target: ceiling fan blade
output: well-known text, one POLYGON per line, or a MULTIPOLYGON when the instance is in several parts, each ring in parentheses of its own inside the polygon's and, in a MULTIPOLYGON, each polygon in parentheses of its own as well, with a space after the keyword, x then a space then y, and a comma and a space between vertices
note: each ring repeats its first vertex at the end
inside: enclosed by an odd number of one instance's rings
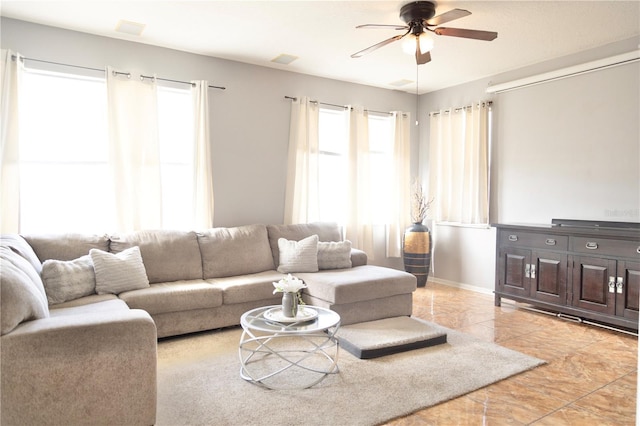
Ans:
POLYGON ((484 31, 478 30, 463 29, 453 28, 439 27, 434 30, 435 33, 439 35, 458 37, 474 39, 481 40, 490 41, 494 40, 498 36, 497 32, 484 31))
POLYGON ((421 53, 419 49, 417 49, 415 54, 416 60, 417 65, 420 65, 425 64, 431 61, 431 56, 429 51, 425 52, 426 53, 421 53))
POLYGON ((401 30, 405 30, 409 29, 409 27, 405 25, 406 26, 398 25, 374 24, 363 24, 365 25, 360 25, 356 26, 356 29, 388 29, 401 30))
POLYGON ((393 42, 399 40, 405 36, 408 32, 402 35, 397 35, 360 51, 355 53, 350 56, 353 58, 359 58, 393 42))
POLYGON ((467 16, 472 13, 468 11, 463 9, 453 9, 444 13, 433 17, 424 21, 427 25, 432 26, 440 25, 447 22, 467 16))
POLYGON ((431 60, 430 52, 428 50, 424 53, 421 52, 420 39, 420 37, 416 37, 416 49, 415 56, 417 65, 425 64, 431 60))

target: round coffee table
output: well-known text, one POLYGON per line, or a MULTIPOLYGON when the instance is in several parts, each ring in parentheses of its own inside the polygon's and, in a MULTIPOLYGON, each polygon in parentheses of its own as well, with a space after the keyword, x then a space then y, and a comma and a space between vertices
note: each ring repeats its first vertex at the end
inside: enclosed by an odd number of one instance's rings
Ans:
POLYGON ((335 312, 324 308, 306 305, 300 306, 296 319, 283 317, 280 305, 257 308, 244 313, 241 318, 242 333, 239 345, 239 354, 241 365, 240 376, 247 381, 273 389, 303 389, 313 386, 323 380, 327 375, 338 373, 339 369, 337 364, 339 348, 338 341, 335 335, 340 325, 340 316, 335 312))

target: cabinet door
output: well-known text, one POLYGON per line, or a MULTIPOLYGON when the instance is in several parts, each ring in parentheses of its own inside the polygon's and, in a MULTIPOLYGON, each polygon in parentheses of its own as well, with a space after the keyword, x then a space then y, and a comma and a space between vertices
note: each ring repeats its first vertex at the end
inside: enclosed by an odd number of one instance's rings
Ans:
POLYGON ((500 248, 499 253, 499 259, 500 265, 499 270, 501 275, 499 278, 499 288, 502 292, 523 297, 530 297, 530 271, 529 273, 531 255, 531 251, 517 248, 500 248))
POLYGON ((639 317, 640 291, 640 262, 624 261, 618 262, 618 274, 616 278, 616 315, 633 320, 637 321, 639 317), (619 281, 621 285, 617 285, 619 281))
POLYGON ((615 282, 616 270, 616 260, 583 256, 575 256, 573 260, 573 305, 591 311, 614 315, 616 311, 615 303, 616 301, 615 282))
POLYGON ((530 268, 530 275, 532 283, 532 296, 536 299, 543 301, 560 305, 565 305, 567 302, 566 290, 567 286, 567 260, 568 256, 564 253, 558 253, 542 251, 532 251, 532 265, 530 268))

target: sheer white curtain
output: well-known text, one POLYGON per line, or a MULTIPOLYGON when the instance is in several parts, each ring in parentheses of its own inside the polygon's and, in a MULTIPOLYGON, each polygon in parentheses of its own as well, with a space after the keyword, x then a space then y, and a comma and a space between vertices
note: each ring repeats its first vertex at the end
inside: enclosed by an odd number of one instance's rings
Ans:
POLYGON ((317 102, 312 102, 306 96, 292 101, 291 108, 287 173, 284 222, 286 224, 307 223, 319 220, 319 176, 318 171, 319 153, 318 146, 319 130, 318 126, 319 120, 319 107, 317 102))
POLYGON ((439 112, 430 116, 430 196, 434 197, 434 217, 436 221, 455 222, 465 224, 488 224, 489 204, 489 114, 490 108, 482 102, 471 107, 439 112))
POLYGON ((160 155, 157 119, 157 91, 155 79, 141 79, 131 76, 131 78, 114 72, 113 68, 107 67, 108 118, 109 136, 109 161, 113 176, 117 230, 121 232, 130 232, 142 229, 158 229, 162 227, 162 209, 160 155))
POLYGON ((392 118, 393 140, 392 177, 393 181, 391 187, 395 189, 390 193, 389 206, 389 222, 387 232, 387 238, 386 253, 387 257, 402 257, 402 238, 404 231, 410 224, 410 198, 411 194, 410 157, 410 118, 408 113, 393 112, 392 118))
POLYGON ((19 185, 20 181, 18 131, 19 116, 18 99, 19 88, 23 67, 20 55, 9 50, 1 49, 1 59, 0 114, 1 137, 0 144, 0 233, 19 233, 19 218, 20 206, 19 185))
POLYGON ((208 81, 194 81, 192 87, 191 91, 193 99, 195 144, 194 155, 194 174, 193 215, 194 213, 193 225, 199 229, 206 229, 213 226, 214 210, 214 198, 212 164, 209 124, 208 91, 208 81))
POLYGON ((345 229, 345 238, 351 241, 354 247, 364 251, 373 259, 373 230, 371 194, 371 177, 368 120, 368 113, 361 107, 351 107, 349 111, 349 133, 347 185, 348 189, 347 204, 347 217, 345 229))

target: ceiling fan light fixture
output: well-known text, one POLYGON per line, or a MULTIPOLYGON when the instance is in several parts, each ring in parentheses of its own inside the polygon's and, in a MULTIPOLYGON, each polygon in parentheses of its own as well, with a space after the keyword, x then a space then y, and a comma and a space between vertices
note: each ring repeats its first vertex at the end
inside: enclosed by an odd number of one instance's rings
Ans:
POLYGON ((420 49, 423 54, 430 51, 434 48, 434 39, 427 32, 423 32, 419 35, 420 45, 420 49))
POLYGON ((427 32, 423 32, 418 35, 412 34, 408 35, 403 39, 402 44, 402 48, 405 53, 410 55, 414 55, 416 51, 416 47, 418 36, 420 40, 420 50, 422 54, 432 50, 434 46, 434 40, 427 32))

